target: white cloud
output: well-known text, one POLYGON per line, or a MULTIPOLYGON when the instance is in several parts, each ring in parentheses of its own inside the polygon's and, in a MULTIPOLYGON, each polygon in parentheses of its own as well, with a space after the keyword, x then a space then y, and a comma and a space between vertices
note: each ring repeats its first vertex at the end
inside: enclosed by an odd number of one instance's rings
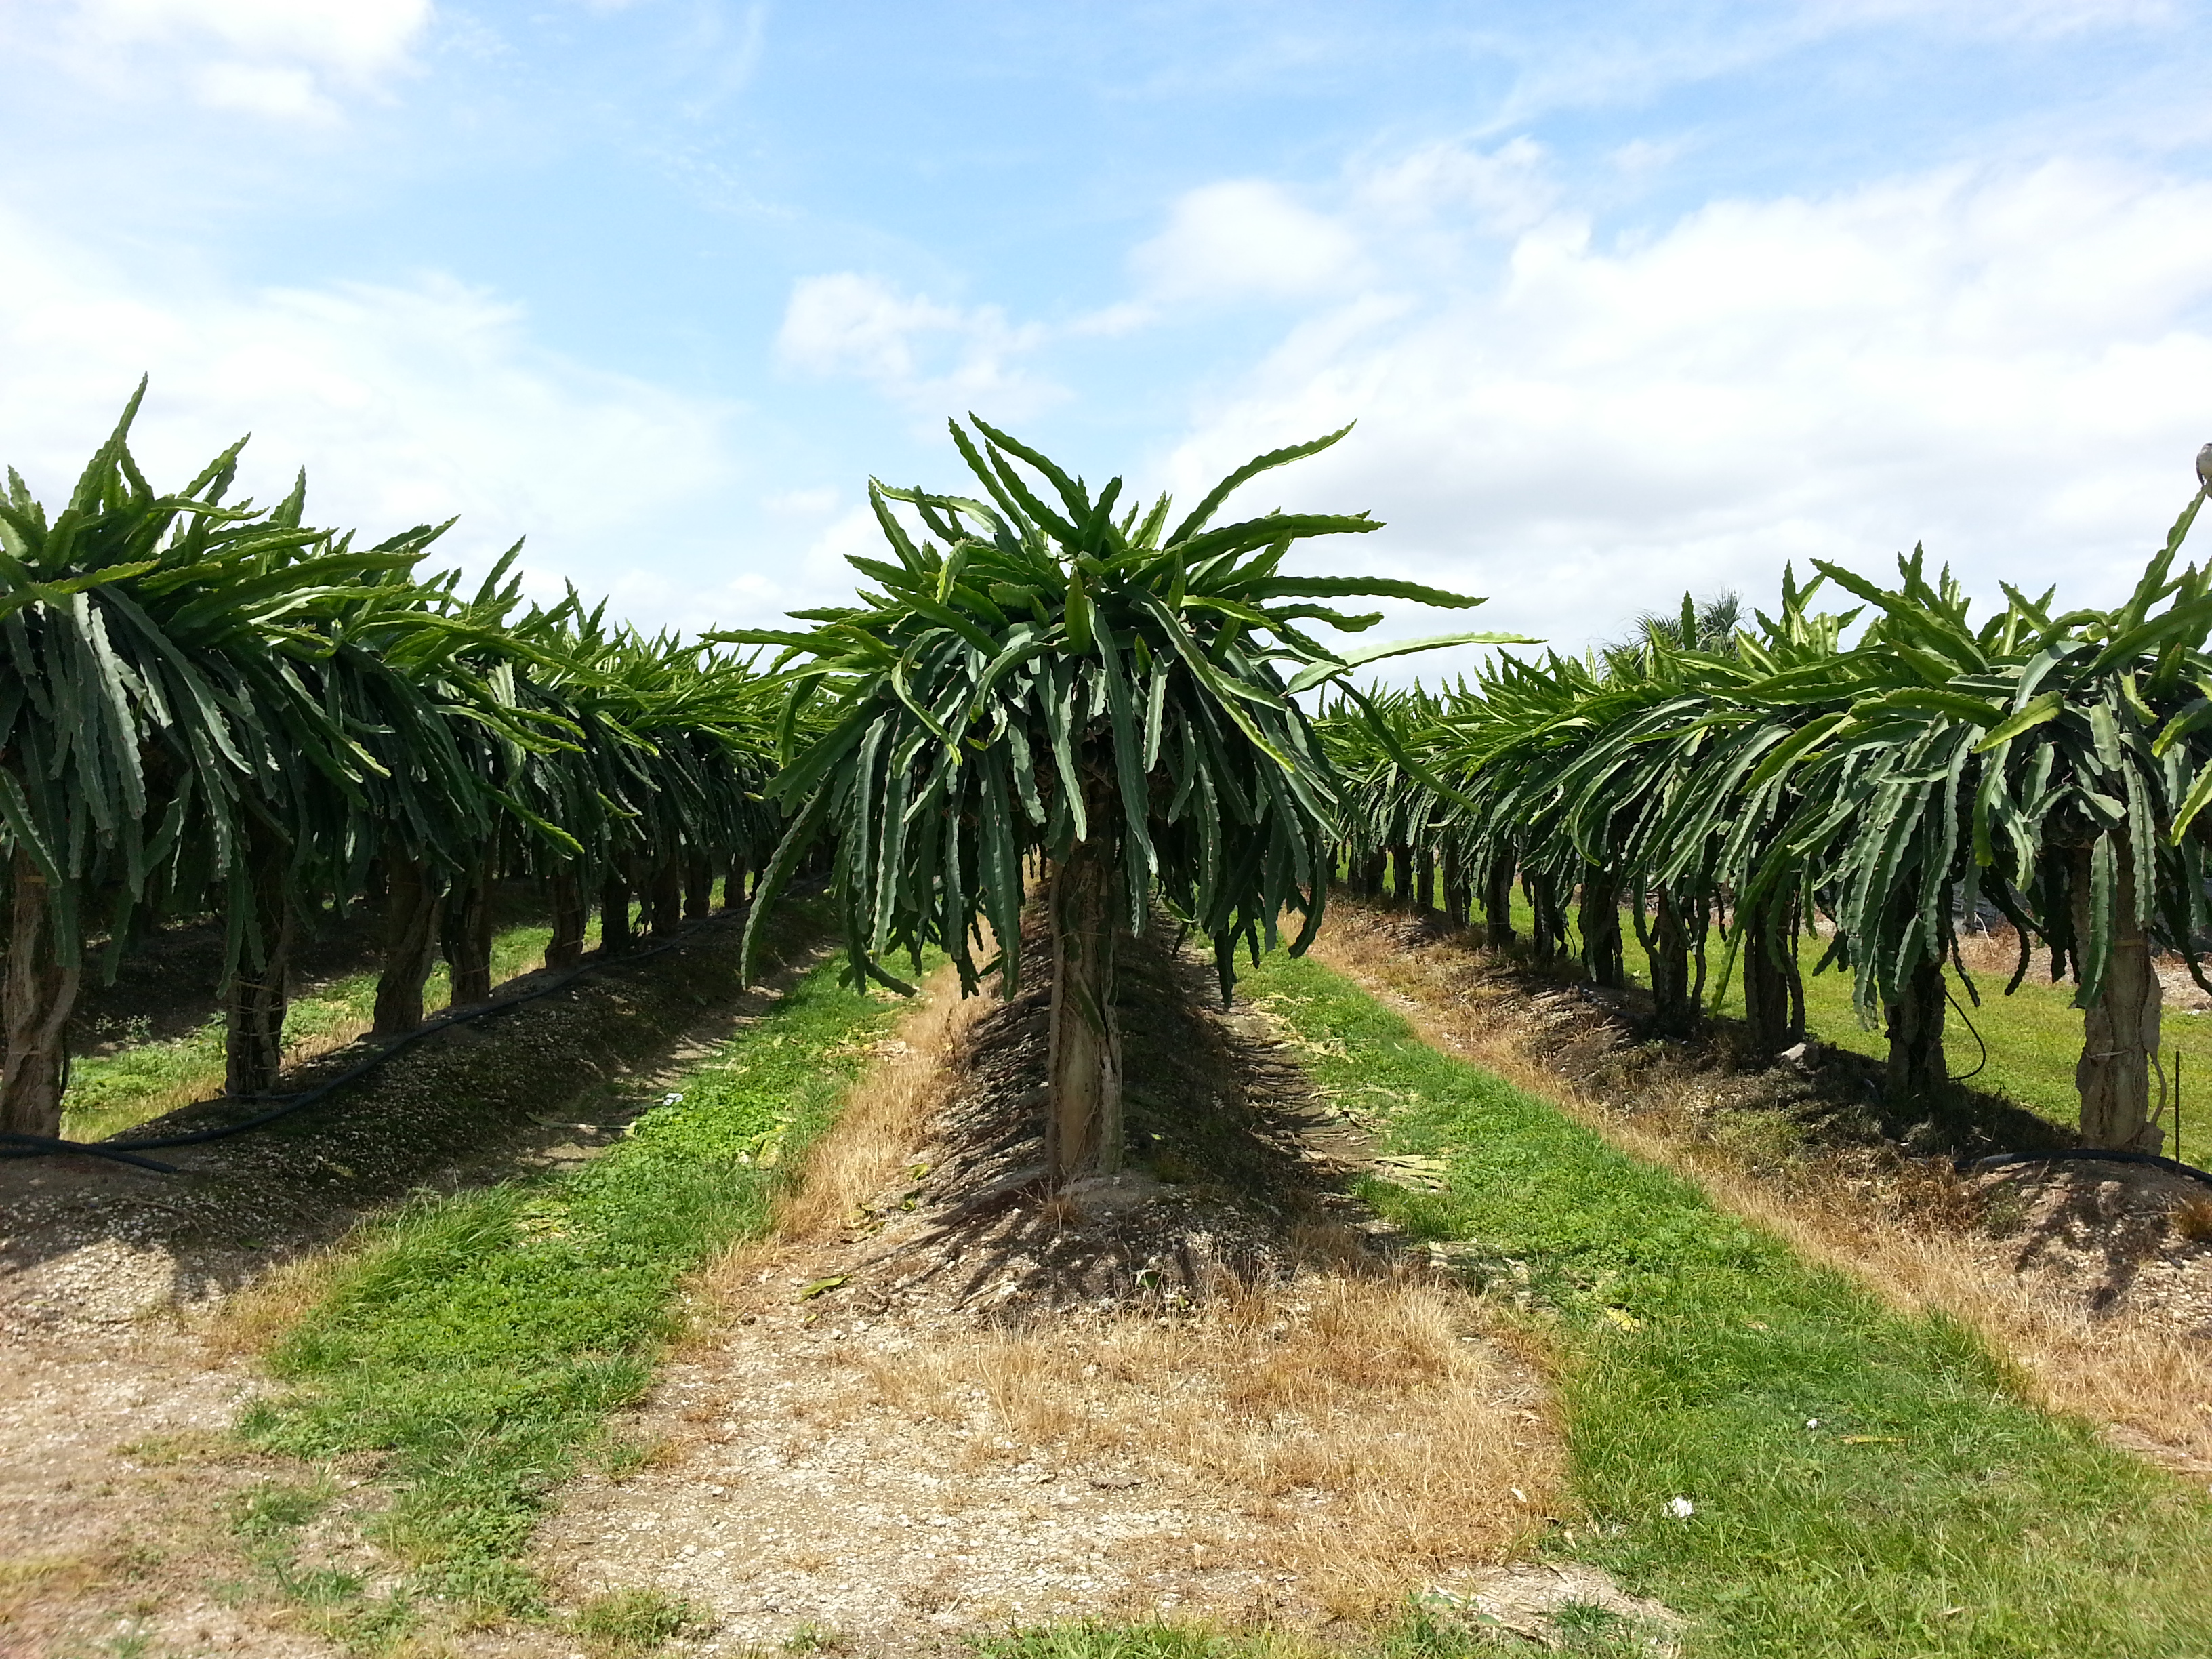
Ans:
POLYGON ((554 596, 566 576, 587 594, 616 593, 615 611, 649 623, 699 622, 700 569, 724 580, 734 536, 723 507, 740 477, 728 431, 739 410, 580 366, 534 345, 520 312, 495 296, 433 276, 406 288, 349 285, 243 293, 195 279, 187 263, 152 276, 114 265, 0 209, 0 351, 8 396, 0 401, 0 459, 16 465, 51 507, 64 495, 143 372, 152 380, 133 445, 157 486, 176 485, 249 429, 239 493, 274 499, 306 465, 311 522, 358 528, 368 542, 419 523, 462 515, 435 557, 476 569, 523 536, 533 593, 554 596))
POLYGON ((1401 221, 1429 222, 1441 219, 1492 232, 1508 233, 1525 228, 1543 218, 1559 198, 1559 186, 1550 175, 1544 147, 1527 137, 1519 136, 1487 152, 1454 143, 1429 144, 1397 161, 1370 168, 1355 179, 1354 202, 1369 215, 1401 221))
POLYGON ((1234 180, 1194 189, 1176 201, 1164 231, 1133 251, 1130 262, 1143 292, 1154 303, 1248 298, 1296 299, 1342 290, 1368 275, 1357 236, 1345 225, 1297 202, 1282 187, 1261 180, 1234 180))
POLYGON ((1919 538, 1992 596, 2000 577, 2109 602, 2132 576, 2189 492, 2191 456, 2212 432, 2212 185, 2064 163, 2001 176, 1953 171, 1820 198, 1713 203, 1632 248, 1594 245, 1585 221, 1559 213, 1514 237, 1502 267, 1486 255, 1412 301, 1375 295, 1315 311, 1233 394, 1203 416, 1173 464, 1179 490, 1188 494, 1251 453, 1361 417, 1346 446, 1279 478, 1287 505, 1375 509, 1393 528, 1351 547, 1311 549, 1309 562, 1389 569, 1492 596, 1485 624, 1530 629, 1571 647, 1690 588, 1732 584, 1766 603, 1785 557, 1827 556, 1875 572, 1919 538))
POLYGON ((1393 160, 1358 164, 1330 186, 1310 192, 1326 209, 1265 180, 1231 180, 1193 189, 1171 204, 1164 229, 1133 249, 1128 261, 1136 297, 1103 308, 1072 325, 1072 333, 1126 334, 1175 314, 1256 301, 1310 304, 1369 292, 1387 276, 1393 284, 1413 283, 1462 261, 1469 239, 1491 240, 1528 227, 1545 218, 1560 193, 1542 146, 1522 136, 1486 150, 1453 143, 1432 143, 1393 160))
POLYGON ((1807 20, 1815 28, 1900 24, 1929 28, 1942 27, 1983 35, 2020 35, 2044 39, 2099 29, 2150 27, 2171 23, 2178 20, 2179 9, 2168 0, 1820 0, 1807 9, 1807 20))
POLYGON ((787 371, 819 377, 852 377, 871 382, 888 398, 932 421, 975 407, 988 408, 1006 420, 1019 418, 1063 398, 1064 392, 1026 370, 1020 361, 1043 342, 1046 331, 1036 324, 1014 325, 996 306, 964 308, 904 293, 880 276, 846 272, 805 277, 795 284, 774 348, 778 362, 787 371))
POLYGON ((410 53, 432 21, 432 0, 29 0, 58 25, 43 45, 76 76, 119 92, 145 85, 179 87, 204 106, 279 119, 329 122, 339 114, 338 96, 368 94, 409 65, 410 53))
POLYGON ((431 17, 431 0, 77 0, 77 9, 88 29, 110 44, 122 46, 211 40, 249 59, 297 61, 362 81, 397 68, 431 17))
POLYGON ((778 515, 799 518, 821 518, 836 510, 842 494, 832 486, 787 490, 769 495, 763 504, 769 511, 778 515))
POLYGON ((313 74, 303 69, 222 62, 208 65, 194 77, 199 101, 210 108, 234 110, 275 118, 330 121, 338 114, 336 104, 319 90, 313 74))

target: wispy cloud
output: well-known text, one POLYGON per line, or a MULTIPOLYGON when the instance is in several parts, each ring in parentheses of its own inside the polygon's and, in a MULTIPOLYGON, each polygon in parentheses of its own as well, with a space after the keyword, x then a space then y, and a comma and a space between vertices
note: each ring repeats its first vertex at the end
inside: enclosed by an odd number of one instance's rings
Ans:
POLYGON ((985 403, 1007 418, 1018 418, 1065 398, 1064 390, 1028 369, 1024 362, 1048 337, 1040 324, 1013 325, 997 306, 963 307, 905 292, 884 278, 849 271, 809 276, 795 284, 775 341, 775 355, 786 371, 802 375, 854 378, 870 384, 889 399, 933 421, 951 410, 985 403))
POLYGON ((46 49, 83 80, 114 84, 118 77, 179 90, 206 107, 282 119, 327 123, 339 117, 342 99, 373 91, 409 66, 411 53, 432 21, 432 0, 28 0, 52 25, 44 33, 46 49))

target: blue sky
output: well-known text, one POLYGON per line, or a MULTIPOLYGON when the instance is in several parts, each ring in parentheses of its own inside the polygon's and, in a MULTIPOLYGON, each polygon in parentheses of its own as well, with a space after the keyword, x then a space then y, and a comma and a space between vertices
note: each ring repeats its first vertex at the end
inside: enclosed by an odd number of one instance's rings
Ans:
POLYGON ((570 579, 647 626, 760 621, 844 587, 841 554, 868 550, 864 479, 953 483, 945 416, 974 408, 1090 473, 1191 494, 1249 453, 1360 419, 1352 439, 1248 503, 1373 509, 1391 528, 1307 562, 1408 574, 1492 596, 1481 620, 1577 646, 1691 587, 1772 594, 1784 558, 1830 557, 1869 570, 1919 538, 1984 592, 2002 577, 2110 599, 2184 502, 2212 399, 2212 9, 2145 0, 1849 0, 1767 5, 630 3, 449 4, 430 0, 0 0, 0 455, 57 495, 141 372, 154 374, 141 448, 171 478, 244 429, 263 495, 306 464, 316 514, 375 535, 458 511, 451 556, 474 567, 520 536, 538 592, 570 579))

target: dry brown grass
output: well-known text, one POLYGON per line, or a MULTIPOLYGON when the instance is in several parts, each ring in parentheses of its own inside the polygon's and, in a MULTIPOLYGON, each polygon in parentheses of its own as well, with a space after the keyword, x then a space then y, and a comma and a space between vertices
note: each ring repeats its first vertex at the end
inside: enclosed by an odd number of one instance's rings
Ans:
POLYGON ((265 1352, 292 1331, 310 1310, 328 1298, 343 1273, 358 1258, 357 1246, 344 1242, 317 1249, 277 1265, 219 1303, 198 1332, 211 1362, 218 1364, 238 1358, 265 1352))
POLYGON ((2185 1202, 2177 1206, 2172 1218, 2175 1230, 2183 1238, 2195 1242, 2212 1241, 2212 1198, 2200 1198, 2185 1202))
POLYGON ((1951 1225, 1938 1172, 1909 1206, 1893 1208, 1869 1201, 1844 1166, 1808 1157, 1791 1159, 1786 1182, 1759 1171, 1759 1147, 1685 1133, 1696 1079, 1686 1065, 1644 1080, 1632 1119, 1582 1085, 1571 1061, 1539 1058, 1540 1018, 1455 942, 1411 951, 1387 923, 1349 904, 1331 908, 1328 927, 1313 949, 1315 957, 1384 995, 1427 1042, 1478 1064, 1595 1128, 1621 1148, 1697 1182, 1712 1203, 1771 1231, 1805 1255, 1852 1275, 1898 1308, 1938 1310, 1974 1329, 2018 1364, 2033 1393, 2047 1406, 2113 1426, 2133 1448, 2184 1468, 2212 1465, 2212 1355, 2172 1330, 2124 1313, 2094 1318, 2048 1285, 2014 1272, 1996 1250, 1984 1250, 1951 1225))
POLYGON ((884 1192, 907 1168, 958 1078, 968 1032, 994 1003, 989 996, 961 997, 957 972, 948 966, 924 980, 918 996, 881 1049, 881 1058, 854 1081, 832 1126, 811 1146, 777 1203, 775 1229, 766 1237, 738 1241, 691 1277, 689 1292, 703 1316, 695 1322, 695 1340, 709 1340, 713 1329, 755 1296, 767 1267, 797 1249, 822 1243, 864 1218, 860 1207, 884 1192))
POLYGON ((1170 1321, 1140 1312, 1030 1328, 951 1333, 893 1358, 863 1361, 875 1401, 909 1417, 929 1417, 970 1431, 974 1456, 1071 1466, 1099 1480, 1122 1470, 1151 1481, 1232 1493, 1252 1525, 1248 1535, 1176 1543, 1297 1574, 1325 1607, 1344 1617, 1371 1614, 1451 1571, 1505 1560, 1553 1509, 1562 1474, 1560 1443, 1531 1375, 1483 1335, 1479 1308, 1458 1287, 1425 1278, 1346 1274, 1316 1267, 1279 1285, 1227 1286, 1191 1318, 1170 1321))
POLYGON ((927 979, 915 1004, 897 1025, 883 1059, 857 1079, 832 1127, 810 1149, 799 1179, 778 1206, 777 1232, 787 1242, 814 1241, 832 1236, 854 1221, 859 1206, 884 1192, 907 1166, 958 1074, 958 1061, 969 1029, 994 1003, 988 994, 962 998, 956 972, 949 965, 927 979))

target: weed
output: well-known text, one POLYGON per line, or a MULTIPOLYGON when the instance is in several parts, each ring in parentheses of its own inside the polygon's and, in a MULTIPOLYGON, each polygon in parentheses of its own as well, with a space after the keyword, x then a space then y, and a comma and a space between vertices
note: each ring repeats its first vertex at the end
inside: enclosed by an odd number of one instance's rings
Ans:
POLYGON ((574 1628, 594 1650, 614 1659, 650 1651, 700 1621, 690 1603, 649 1588, 634 1588, 598 1596, 586 1602, 574 1616, 574 1628))
POLYGON ((240 1494, 234 1505, 233 1530, 246 1539, 266 1540, 294 1532, 313 1520, 328 1503, 328 1492, 320 1488, 289 1486, 271 1482, 240 1494))
POLYGON ((2194 1242, 2212 1241, 2212 1198, 2199 1198, 2185 1201, 2177 1206, 2172 1216, 2174 1229, 2183 1238, 2194 1242))

